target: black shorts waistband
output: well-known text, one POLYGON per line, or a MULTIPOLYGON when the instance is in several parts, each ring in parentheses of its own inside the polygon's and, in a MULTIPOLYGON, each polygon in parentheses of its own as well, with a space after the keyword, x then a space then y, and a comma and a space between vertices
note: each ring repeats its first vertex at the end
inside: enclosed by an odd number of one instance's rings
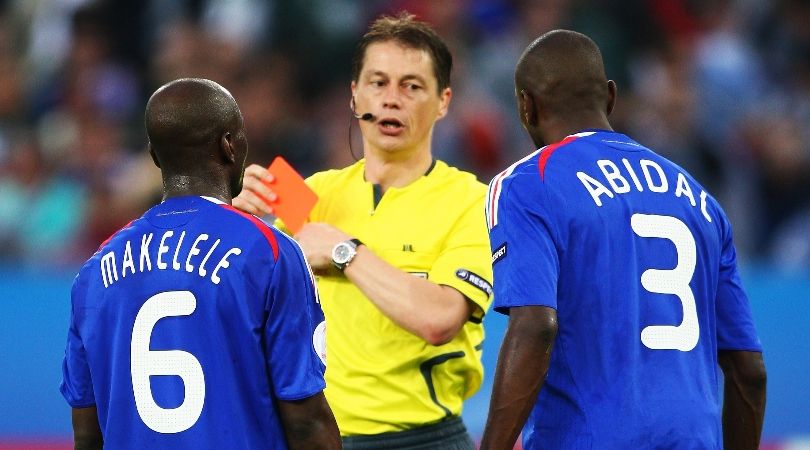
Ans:
POLYGON ((406 430, 369 435, 346 436, 342 438, 344 450, 367 450, 389 448, 403 448, 416 447, 434 443, 441 440, 466 435, 467 431, 461 417, 453 417, 436 423, 406 430))

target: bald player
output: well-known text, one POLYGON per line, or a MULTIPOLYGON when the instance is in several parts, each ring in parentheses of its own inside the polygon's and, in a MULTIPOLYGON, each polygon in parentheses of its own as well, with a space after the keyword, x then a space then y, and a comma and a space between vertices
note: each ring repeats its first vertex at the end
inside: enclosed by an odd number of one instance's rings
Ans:
POLYGON ((741 286, 729 222, 715 199, 686 171, 621 133, 613 131, 608 119, 616 101, 616 85, 606 77, 600 52, 593 40, 574 31, 556 30, 543 35, 527 48, 517 65, 515 79, 519 116, 538 149, 492 179, 486 212, 493 255, 495 310, 510 316, 498 363, 482 449, 511 449, 523 426, 523 449, 635 449, 658 448, 697 449, 756 449, 764 417, 766 373, 747 297, 741 286), (720 397, 720 369, 725 376, 724 401, 720 397))
POLYGON ((232 209, 230 200, 240 192, 248 147, 240 111, 231 94, 215 82, 199 79, 182 79, 168 83, 154 93, 147 104, 145 118, 150 153, 163 174, 163 202, 158 204, 108 239, 80 271, 73 285, 71 318, 60 390, 72 408, 75 448, 239 448, 262 449, 305 448, 340 448, 337 425, 324 396, 324 320, 310 270, 297 243, 253 216, 232 209))

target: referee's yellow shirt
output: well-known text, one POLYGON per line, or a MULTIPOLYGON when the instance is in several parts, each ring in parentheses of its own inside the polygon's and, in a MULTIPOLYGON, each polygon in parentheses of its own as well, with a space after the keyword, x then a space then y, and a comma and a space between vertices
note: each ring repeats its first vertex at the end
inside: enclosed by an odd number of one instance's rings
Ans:
POLYGON ((435 347, 402 328, 381 313, 359 289, 342 275, 318 277, 318 288, 327 323, 327 362, 325 394, 334 413, 342 435, 366 435, 408 429, 461 414, 462 401, 477 391, 482 381, 481 349, 484 336, 481 320, 491 301, 491 257, 483 208, 487 188, 472 175, 437 161, 427 173, 406 187, 389 189, 380 197, 378 187, 364 180, 365 164, 363 159, 347 168, 316 173, 306 180, 320 198, 308 221, 328 223, 359 239, 380 257, 397 268, 439 284, 454 287, 480 308, 450 343, 435 347))

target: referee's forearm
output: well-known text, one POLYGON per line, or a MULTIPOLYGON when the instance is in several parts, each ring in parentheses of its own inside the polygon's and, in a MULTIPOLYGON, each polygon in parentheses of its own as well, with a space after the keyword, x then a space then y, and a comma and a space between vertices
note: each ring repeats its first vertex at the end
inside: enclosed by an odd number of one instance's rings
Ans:
POLYGON ((382 313, 404 329, 434 345, 440 345, 452 339, 470 316, 470 307, 464 296, 454 289, 441 286, 425 279, 415 277, 391 265, 377 256, 365 246, 361 246, 351 264, 345 268, 344 273, 382 313))

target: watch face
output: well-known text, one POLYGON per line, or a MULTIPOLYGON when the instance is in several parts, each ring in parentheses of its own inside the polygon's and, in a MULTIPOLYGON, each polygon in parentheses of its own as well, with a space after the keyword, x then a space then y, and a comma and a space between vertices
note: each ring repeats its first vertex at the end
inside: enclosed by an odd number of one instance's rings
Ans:
POLYGON ((339 264, 343 264, 349 260, 352 254, 352 250, 350 246, 344 243, 341 243, 334 248, 333 255, 333 260, 339 264))

